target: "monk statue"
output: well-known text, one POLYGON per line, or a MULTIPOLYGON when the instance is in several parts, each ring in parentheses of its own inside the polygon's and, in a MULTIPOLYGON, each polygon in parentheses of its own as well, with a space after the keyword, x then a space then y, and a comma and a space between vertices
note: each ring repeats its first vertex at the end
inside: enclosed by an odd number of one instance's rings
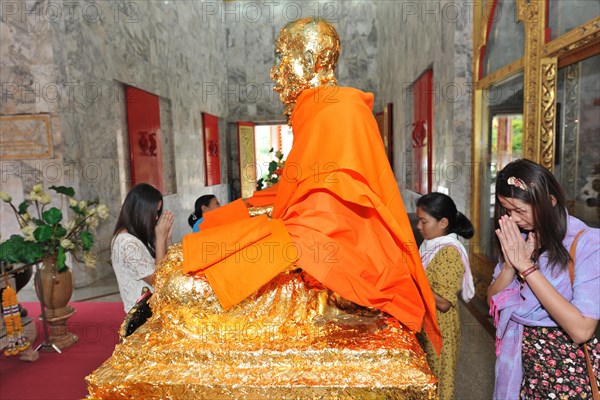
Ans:
POLYGON ((285 25, 275 42, 275 64, 270 72, 295 138, 279 183, 245 200, 240 199, 206 214, 198 232, 185 236, 181 244, 173 245, 157 269, 154 295, 150 299, 153 316, 117 346, 112 356, 87 379, 91 398, 167 397, 172 398, 367 398, 423 399, 436 397, 435 382, 414 333, 424 330, 438 350, 442 344, 435 317, 435 302, 423 269, 411 227, 372 112, 373 94, 338 85, 334 74, 341 44, 335 28, 324 19, 306 18, 285 25))
POLYGON ((284 115, 290 118, 295 105, 301 93, 306 89, 324 86, 337 86, 337 80, 335 76, 335 70, 340 52, 340 40, 334 27, 329 23, 323 20, 305 19, 305 20, 293 22, 284 27, 276 40, 275 47, 275 64, 271 70, 271 78, 275 83, 274 91, 278 92, 280 99, 285 107, 284 115))

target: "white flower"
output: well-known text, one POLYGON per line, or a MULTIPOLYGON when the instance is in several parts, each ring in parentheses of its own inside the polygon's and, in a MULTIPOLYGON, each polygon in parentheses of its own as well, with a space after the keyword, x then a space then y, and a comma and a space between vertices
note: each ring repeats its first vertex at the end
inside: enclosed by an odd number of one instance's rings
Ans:
POLYGON ((82 210, 86 208, 87 206, 87 202, 85 201, 80 201, 79 204, 79 208, 82 210))
POLYGON ((99 220, 97 216, 94 216, 88 219, 86 224, 88 225, 91 230, 92 228, 92 230, 97 228, 99 224, 99 220))
POLYGON ((70 207, 77 207, 78 203, 76 199, 71 198, 70 197, 69 202, 70 207))
POLYGON ((77 224, 75 220, 70 220, 67 226, 67 230, 68 232, 72 232, 75 228, 77 225, 77 224))
POLYGON ((35 224, 29 224, 26 226, 21 228, 21 231, 24 235, 24 240, 27 241, 35 241, 35 239, 33 235, 33 233, 37 227, 36 226, 35 224))
POLYGON ((109 214, 109 210, 107 206, 103 204, 101 204, 97 206, 97 213, 100 218, 104 220, 105 220, 108 218, 109 214))
POLYGON ((21 216, 25 222, 31 221, 30 220, 31 218, 29 213, 27 212, 25 212, 25 213, 21 215, 21 216))
POLYGON ((41 199, 40 195, 36 192, 32 190, 28 196, 27 197, 28 200, 35 202, 39 202, 41 199))
POLYGON ((68 250, 74 249, 75 245, 74 244, 71 240, 63 238, 62 240, 61 238, 60 244, 62 247, 68 250))
POLYGON ((91 252, 85 252, 83 256, 83 261, 86 267, 91 268, 93 268, 92 269, 96 267, 96 259, 95 255, 91 252))
POLYGON ((50 195, 43 193, 45 194, 40 195, 39 198, 39 203, 43 205, 45 205, 50 204, 51 200, 51 199, 50 195))
POLYGON ((0 199, 5 202, 8 203, 12 201, 12 198, 8 193, 4 192, 0 192, 0 199))
POLYGON ((36 193, 37 194, 43 194, 43 185, 41 184, 37 184, 33 186, 32 192, 36 193))

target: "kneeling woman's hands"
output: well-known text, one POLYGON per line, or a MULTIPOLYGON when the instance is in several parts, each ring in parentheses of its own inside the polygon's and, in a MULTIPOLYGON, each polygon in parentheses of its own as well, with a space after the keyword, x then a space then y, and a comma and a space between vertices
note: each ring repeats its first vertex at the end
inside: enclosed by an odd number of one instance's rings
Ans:
POLYGON ((174 218, 173 212, 169 210, 165 210, 160 217, 155 227, 156 245, 163 244, 167 247, 172 243, 172 230, 173 226, 174 218))

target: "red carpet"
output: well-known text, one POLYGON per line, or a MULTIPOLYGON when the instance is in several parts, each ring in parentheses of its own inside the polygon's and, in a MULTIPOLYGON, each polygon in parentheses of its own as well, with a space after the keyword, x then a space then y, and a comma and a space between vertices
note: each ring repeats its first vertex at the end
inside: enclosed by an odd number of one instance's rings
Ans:
MULTIPOLYGON (((103 363, 111 355, 118 340, 118 329, 125 316, 123 304, 119 302, 74 302, 69 304, 78 311, 69 320, 70 331, 79 336, 79 341, 71 347, 64 349, 61 353, 41 351, 39 359, 33 362, 22 361, 15 357, 0 356, 0 400, 25 399, 42 399, 46 400, 65 399, 81 399, 87 397, 87 388, 84 378, 103 363)), ((34 348, 43 340, 41 321, 37 321, 40 311, 39 303, 22 303, 23 307, 28 310, 28 317, 36 320, 38 336, 34 348)))

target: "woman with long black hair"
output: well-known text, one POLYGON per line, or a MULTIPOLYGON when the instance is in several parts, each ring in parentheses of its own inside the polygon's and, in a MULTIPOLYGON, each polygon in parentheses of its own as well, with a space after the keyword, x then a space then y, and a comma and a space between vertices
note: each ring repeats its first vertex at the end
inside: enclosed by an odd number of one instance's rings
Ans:
POLYGON ((171 241, 174 217, 171 211, 163 211, 163 198, 161 193, 151 185, 144 183, 140 183, 132 188, 126 197, 121 209, 116 225, 111 246, 111 255, 112 265, 116 275, 125 310, 126 313, 134 306, 144 287, 148 287, 152 290, 155 268, 166 253, 171 241))

